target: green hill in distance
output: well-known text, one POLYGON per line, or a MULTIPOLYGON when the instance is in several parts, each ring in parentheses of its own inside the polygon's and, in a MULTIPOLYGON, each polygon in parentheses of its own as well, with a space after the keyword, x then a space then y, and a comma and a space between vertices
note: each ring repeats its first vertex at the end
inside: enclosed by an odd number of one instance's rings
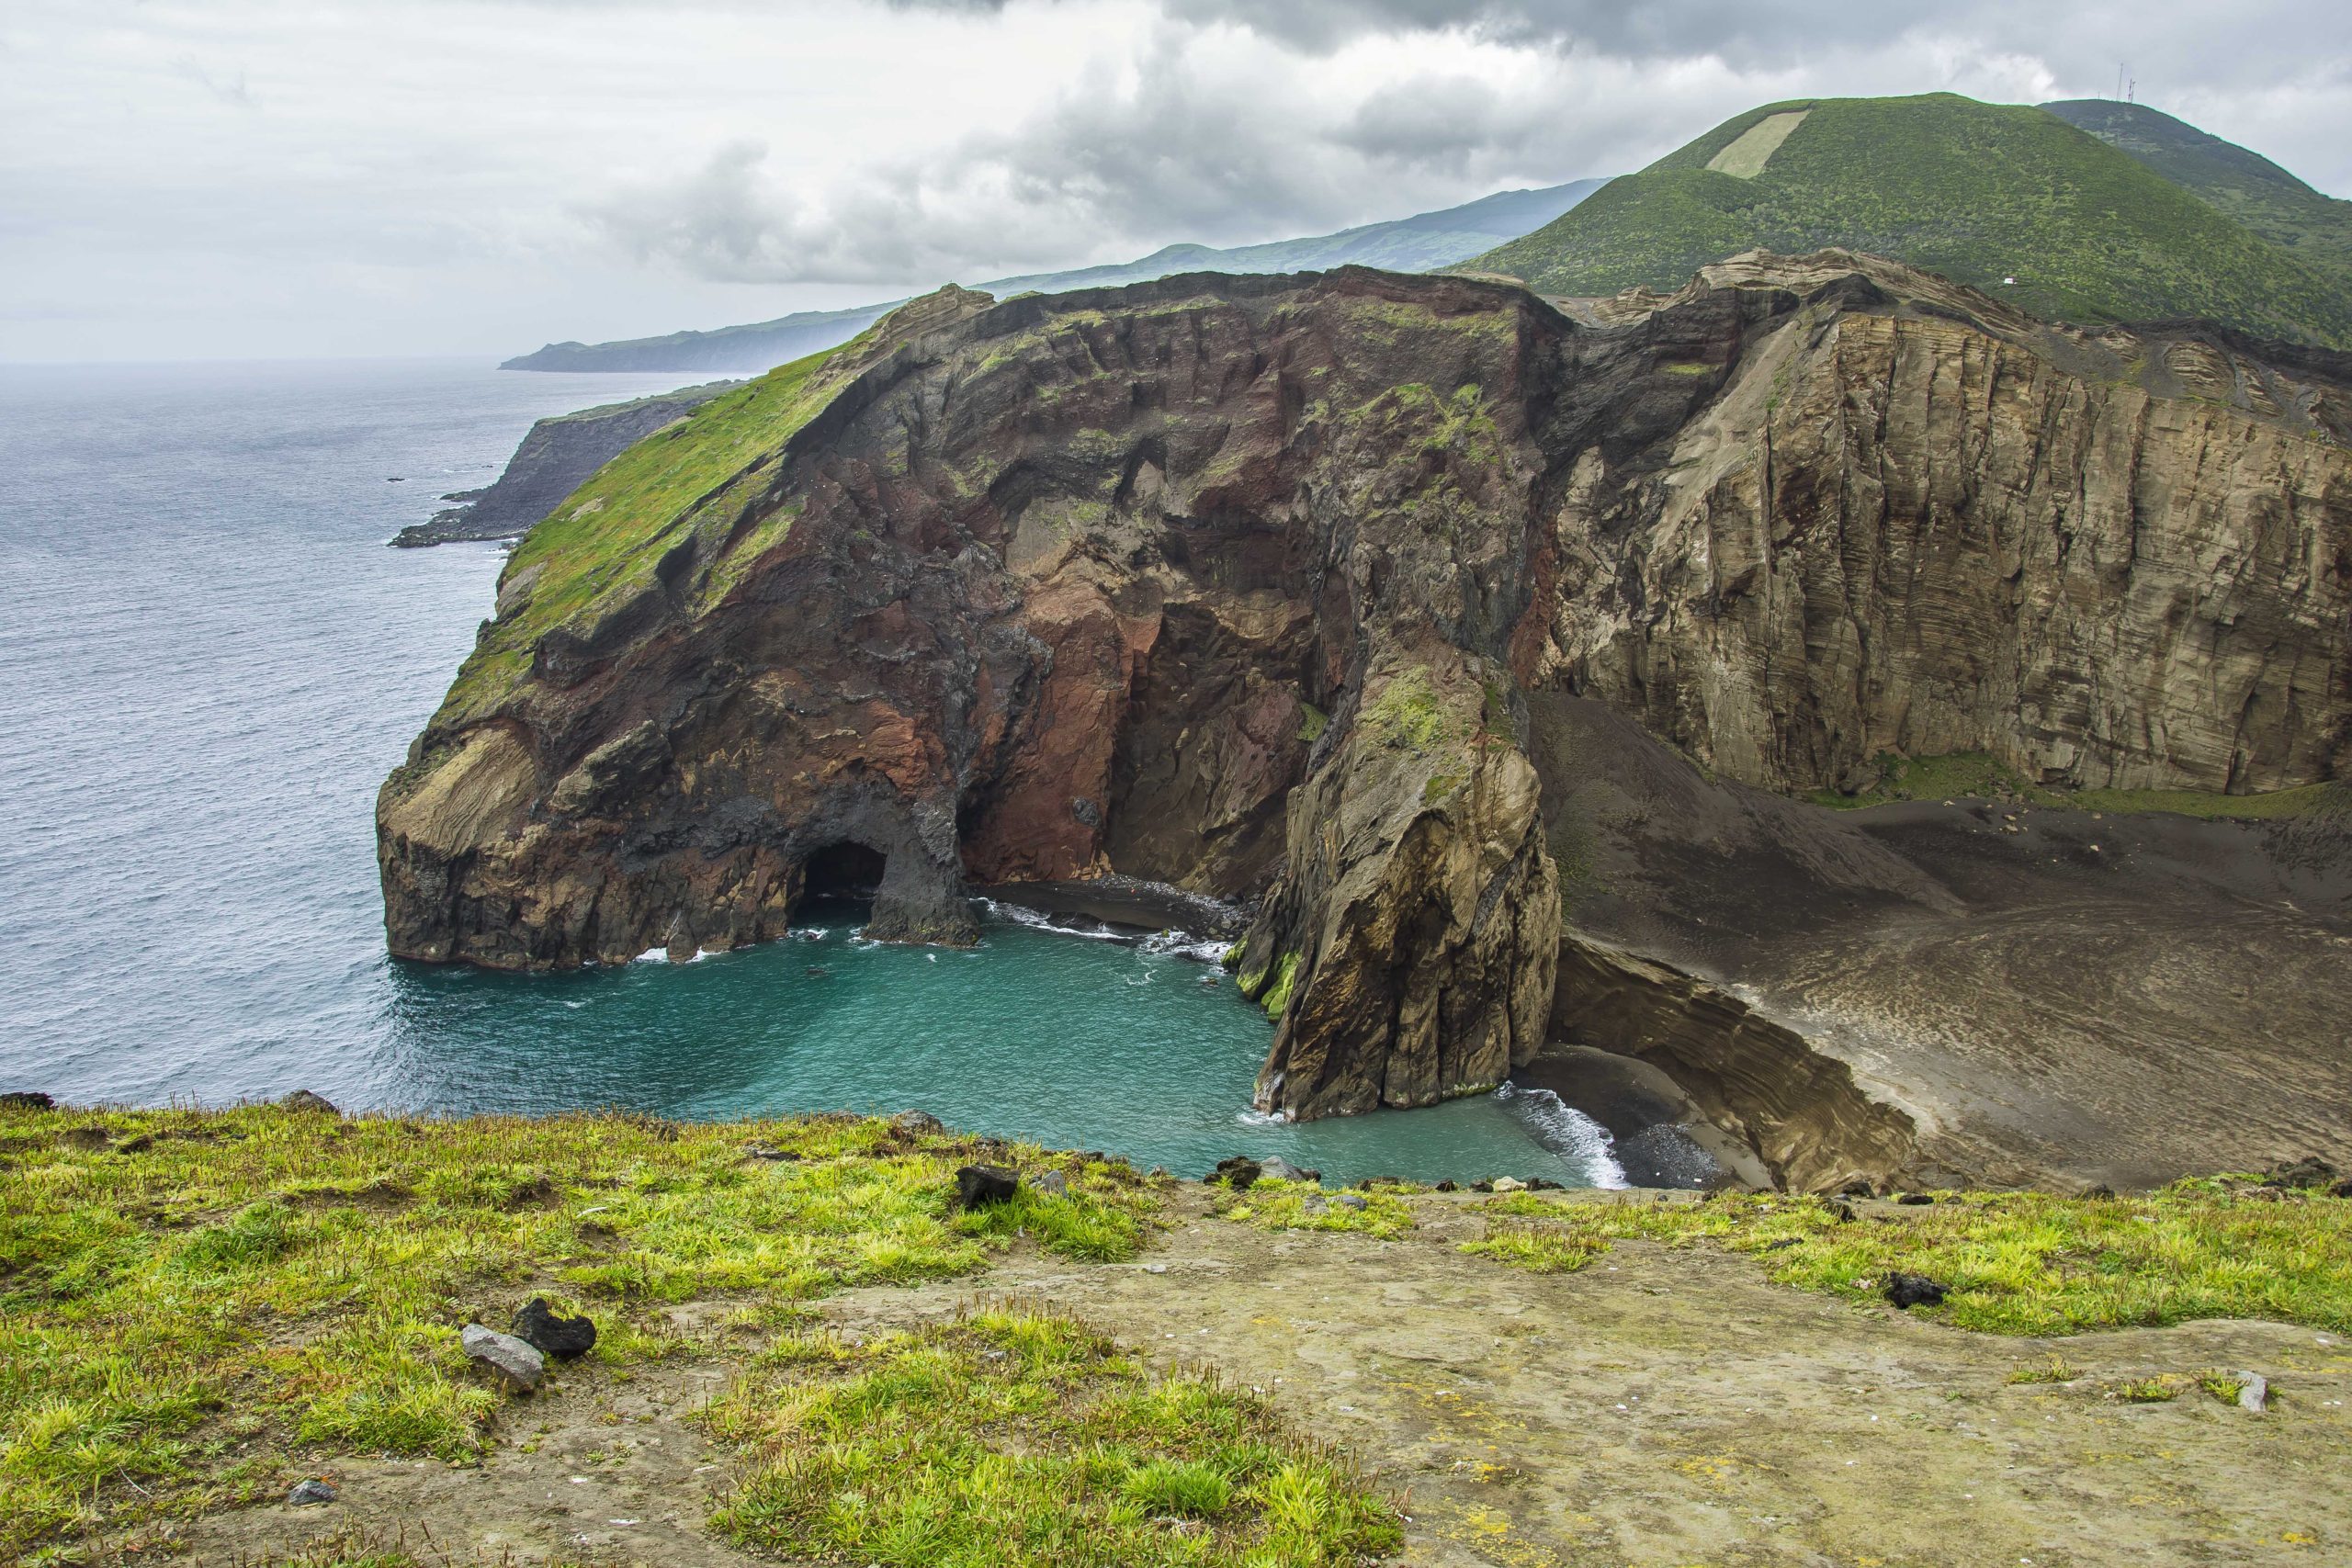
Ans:
POLYGON ((1509 274, 1550 295, 1602 296, 1637 286, 1672 290, 1703 265, 1751 248, 1798 254, 1833 246, 1886 255, 1990 292, 2041 318, 2083 323, 2197 316, 2271 338, 2352 347, 2352 297, 2315 250, 2308 258, 2143 161, 2035 106, 1990 105, 1947 93, 1903 98, 1798 100, 1761 107, 1732 118, 1633 175, 1622 176, 1547 226, 1463 265, 1463 269, 1509 274))
POLYGON ((2056 101, 2041 107, 2190 191, 2308 264, 2352 282, 2352 202, 2325 196, 2268 159, 2144 105, 2102 99, 2056 101))
MULTIPOLYGON (((1437 270, 1546 223, 1606 184, 1606 179, 1583 179, 1548 187, 1498 192, 1462 205, 1319 235, 1223 249, 1179 243, 1132 262, 997 279, 978 287, 1001 299, 1024 292, 1061 293, 1081 288, 1122 286, 1185 272, 1272 273, 1329 269, 1349 264, 1409 272, 1437 270)), ((506 369, 591 371, 687 370, 760 371, 846 342, 902 300, 842 310, 801 312, 764 322, 597 344, 557 343, 503 363, 506 369)))

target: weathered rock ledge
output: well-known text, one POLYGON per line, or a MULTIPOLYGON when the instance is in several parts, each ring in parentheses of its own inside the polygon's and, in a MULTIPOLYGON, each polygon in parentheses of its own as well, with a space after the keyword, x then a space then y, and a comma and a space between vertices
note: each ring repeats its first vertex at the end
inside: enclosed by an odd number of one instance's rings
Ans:
MULTIPOLYGON (((1984 751, 2047 784, 2264 790, 2339 776, 2352 747, 2352 395, 2332 365, 2275 360, 2193 329, 2068 333, 1889 263, 1837 255, 1741 259, 1596 327, 1503 284, 1348 271, 1299 277, 1197 277, 1000 304, 954 289, 911 305, 813 373, 761 381, 765 435, 659 507, 581 487, 561 541, 536 534, 508 566, 497 618, 379 807, 390 946, 406 956, 530 968, 759 942, 781 932, 811 859, 847 842, 886 857, 876 933, 926 941, 968 937, 966 886, 1124 874, 1223 897, 1263 894, 1242 976, 1279 1017, 1260 1103, 1304 1117, 1430 1102, 1493 1083, 1532 1057, 1553 1027, 1563 901, 1544 698, 1570 695, 1629 718, 1724 778, 1772 791, 1849 785, 1884 752, 1984 751)), ((663 435, 690 475, 696 424, 663 435)))

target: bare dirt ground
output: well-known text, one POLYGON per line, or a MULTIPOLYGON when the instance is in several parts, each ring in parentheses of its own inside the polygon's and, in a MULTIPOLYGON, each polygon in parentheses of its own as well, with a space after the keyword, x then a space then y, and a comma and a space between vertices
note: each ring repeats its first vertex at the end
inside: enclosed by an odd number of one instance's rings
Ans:
MULTIPOLYGON (((1533 1275, 1457 1251, 1483 1224, 1459 1195, 1412 1199, 1420 1228, 1394 1243, 1355 1234, 1262 1231, 1214 1217, 1201 1188, 1177 1193, 1162 1239, 1136 1263, 1096 1266, 1030 1255, 955 1285, 852 1292, 820 1304, 843 1333, 875 1335, 956 1312, 978 1297, 1042 1299, 1092 1321, 1159 1362, 1205 1363, 1269 1393, 1301 1425, 1345 1445, 1408 1502, 1407 1563, 1531 1568, 1555 1564, 2079 1568, 2110 1564, 2327 1563, 2352 1561, 2352 1348, 2338 1336, 2266 1323, 2219 1322, 2043 1341, 1988 1337, 1770 1285, 1748 1258, 1627 1242, 1579 1274, 1533 1275), (2110 1396, 2120 1382, 2214 1368, 2258 1371, 2272 1382, 2270 1410, 2256 1416, 2192 1388, 2169 1403, 2135 1404, 2110 1396), (2008 1374, 2057 1350, 2080 1375, 2067 1383, 2009 1384, 2008 1374)), ((324 1507, 260 1506, 206 1519, 187 1539, 200 1563, 286 1551, 352 1525, 438 1558, 695 1565, 752 1562, 706 1533, 702 1521, 728 1483, 730 1456, 707 1443, 692 1416, 729 1377, 732 1353, 639 1368, 627 1378, 582 1367, 510 1411, 494 1454, 479 1467, 350 1461, 332 1472, 342 1498, 324 1507)), ((682 1326, 712 1337, 728 1309, 682 1307, 682 1326)))

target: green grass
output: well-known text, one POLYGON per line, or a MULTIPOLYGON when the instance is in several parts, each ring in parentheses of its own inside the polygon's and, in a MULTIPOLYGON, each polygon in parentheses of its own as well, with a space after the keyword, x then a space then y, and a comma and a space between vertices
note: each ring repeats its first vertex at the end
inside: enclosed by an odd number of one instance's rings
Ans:
POLYGON ((1339 1565, 1388 1553, 1402 1542, 1396 1508, 1331 1451, 1284 1428, 1263 1401, 1197 1371, 1152 1375, 1112 1341, 1058 1315, 1008 1308, 854 1347, 826 1334, 789 1339, 758 1360, 709 1413, 715 1433, 746 1450, 750 1474, 713 1522, 740 1545, 802 1559, 910 1568, 1016 1568, 1042 1564, 1339 1565))
POLYGON ((1804 798, 1836 809, 1854 809, 1915 800, 1940 800, 1968 797, 2012 800, 2041 807, 2122 815, 2162 812, 2211 819, 2267 820, 2297 818, 2326 806, 2340 793, 2339 785, 2320 784, 2255 795, 2169 789, 2056 788, 2029 784, 2014 770, 1984 753, 1960 753, 1916 759, 1885 752, 1877 759, 1881 778, 1870 787, 1851 795, 1827 790, 1808 792, 1804 798))
POLYGON ((1392 676, 1363 710, 1363 720, 1371 737, 1385 745, 1426 752, 1454 737, 1454 729, 1428 671, 1413 667, 1392 676))
POLYGON ((2145 105, 2093 98, 2046 104, 2041 107, 2131 156, 2314 266, 2328 270, 2341 281, 2352 282, 2352 203, 2326 196, 2261 155, 2220 139, 2145 105))
MULTIPOLYGON (((680 422, 630 446, 593 475, 524 538, 502 572, 502 586, 535 570, 539 573, 520 610, 498 620, 463 665, 436 723, 458 722, 488 712, 528 672, 536 642, 554 628, 591 629, 599 618, 655 583, 655 565, 671 547, 696 534, 712 551, 766 479, 785 442, 830 401, 838 379, 821 373, 838 355, 855 360, 854 344, 795 361, 709 400, 680 422)), ((706 597, 721 592, 758 554, 782 540, 792 513, 781 511, 763 519, 713 564, 703 582, 706 597)))
POLYGON ((2027 1192, 1975 1193, 1843 1224, 1828 1201, 1771 1194, 1719 1196, 1702 1202, 1620 1202, 1520 1194, 1483 1203, 1488 1232, 1462 1249, 1512 1266, 1558 1273, 1584 1268, 1621 1240, 1638 1239, 1676 1247, 1707 1242, 1760 1258, 1774 1280, 1860 1302, 1878 1301, 1886 1275, 1898 1270, 1927 1275, 1950 1288, 1946 1303, 1914 1313, 1972 1330, 2014 1335, 2049 1335, 2221 1317, 2257 1318, 2352 1331, 2352 1201, 2303 1193, 2250 1194, 2245 1178, 2186 1180, 2143 1197, 2092 1201, 2027 1192))
POLYGON ((1217 1213, 1226 1219, 1271 1230, 1315 1230, 1369 1234, 1384 1240, 1394 1239, 1416 1228, 1411 1209, 1395 1191, 1379 1189, 1351 1189, 1348 1195, 1363 1200, 1363 1209, 1336 1201, 1337 1192, 1326 1192, 1318 1184, 1261 1179, 1241 1192, 1219 1191, 1213 1200, 1217 1213))
POLYGON ((474 1318, 499 1327, 534 1292, 597 1320, 597 1358, 612 1366, 688 1350, 656 1309, 688 1297, 741 1296, 749 1303, 787 1303, 853 1284, 916 1282, 968 1274, 1023 1233, 1059 1255, 1091 1260, 1133 1257, 1154 1202, 1130 1169, 1013 1151, 1016 1165, 1063 1168, 1071 1190, 962 1214, 952 1208, 953 1173, 978 1146, 953 1136, 906 1136, 879 1122, 838 1117, 686 1127, 628 1115, 443 1121, 353 1119, 248 1107, 226 1111, 0 1111, 0 1559, 61 1532, 253 1498, 283 1487, 291 1449, 470 1458, 502 1397, 469 1371, 457 1331, 474 1318), (755 1144, 800 1157, 747 1159, 755 1144))
POLYGON ((1635 175, 1618 178, 1552 224, 1463 265, 1469 269, 1512 274, 1546 293, 1601 296, 1636 286, 1678 288, 1700 267, 1751 247, 1795 254, 1835 245, 1892 257, 1986 290, 2041 317, 2087 322, 2199 315, 2268 336, 2352 345, 2352 299, 2325 259, 2279 243, 2136 159, 2036 107, 1984 104, 1946 93, 1916 97, 1811 100, 1763 106, 1733 118, 1635 175), (1805 107, 1812 110, 1751 179, 1711 170, 1704 165, 1767 117, 1805 107))

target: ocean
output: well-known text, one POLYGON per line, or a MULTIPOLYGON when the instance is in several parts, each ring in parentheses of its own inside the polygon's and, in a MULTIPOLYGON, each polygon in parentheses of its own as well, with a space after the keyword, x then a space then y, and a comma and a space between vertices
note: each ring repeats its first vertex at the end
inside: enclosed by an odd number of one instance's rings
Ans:
POLYGON ((970 1130, 1115 1153, 1193 1176, 1228 1154, 1278 1155, 1340 1177, 1520 1175, 1607 1186, 1622 1179, 1600 1129, 1546 1093, 1507 1091, 1439 1108, 1293 1126, 1250 1115, 1248 1095, 1271 1025, 1185 942, 1062 933, 1008 910, 991 914, 978 949, 945 953, 857 942, 854 908, 814 908, 787 942, 695 962, 522 977, 413 964, 385 955, 373 848, 373 796, 437 702, 492 603, 499 547, 385 548, 391 534, 439 508, 441 492, 487 484, 535 418, 688 384, 695 376, 512 374, 469 361, 0 367, 0 1089, 44 1090, 74 1102, 217 1104, 311 1089, 346 1108, 447 1114, 616 1106, 678 1117, 721 1118, 794 1111, 923 1109, 970 1130))

